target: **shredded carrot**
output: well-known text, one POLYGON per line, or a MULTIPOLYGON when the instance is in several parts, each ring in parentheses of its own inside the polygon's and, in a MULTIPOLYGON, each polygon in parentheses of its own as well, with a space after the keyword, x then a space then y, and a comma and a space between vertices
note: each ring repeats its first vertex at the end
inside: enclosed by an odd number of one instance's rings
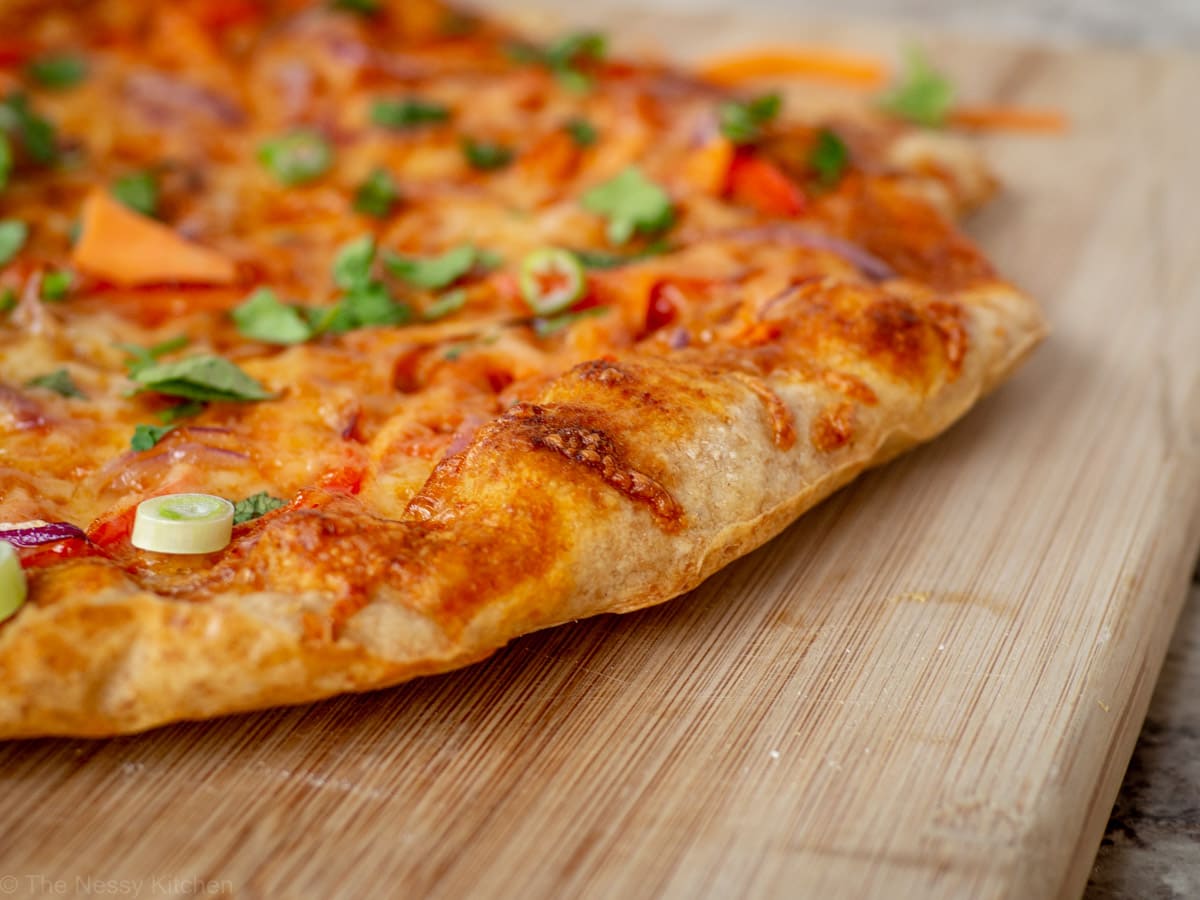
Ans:
POLYGON ((814 78, 845 83, 868 89, 880 87, 887 79, 887 66, 874 58, 852 56, 833 51, 798 48, 762 48, 757 50, 725 56, 710 61, 700 68, 700 73, 708 79, 724 85, 734 85, 754 79, 781 76, 814 78))
POLYGON ((236 264, 219 253, 184 239, 168 226, 131 210, 112 198, 106 190, 96 188, 87 196, 82 207, 80 236, 72 251, 72 262, 78 269, 115 284, 129 286, 159 283, 181 283, 223 285, 233 283, 237 277, 236 264))
POLYGON ((725 190, 735 150, 733 143, 718 134, 698 148, 690 152, 683 162, 682 175, 685 181, 699 192, 712 196, 719 196, 725 190))
POLYGON ((960 107, 952 111, 950 115, 951 124, 959 127, 976 130, 1006 130, 1057 133, 1064 133, 1069 127, 1068 119, 1061 111, 1050 109, 1035 109, 1005 106, 980 106, 960 107))

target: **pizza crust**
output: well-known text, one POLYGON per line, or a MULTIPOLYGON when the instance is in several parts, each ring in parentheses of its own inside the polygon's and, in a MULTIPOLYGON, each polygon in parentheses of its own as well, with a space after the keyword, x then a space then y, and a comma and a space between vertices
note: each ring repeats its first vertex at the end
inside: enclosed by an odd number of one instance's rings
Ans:
POLYGON ((463 452, 442 462, 401 521, 373 519, 353 498, 319 496, 314 507, 269 515, 241 538, 201 591, 203 602, 143 591, 108 561, 84 558, 40 575, 39 600, 0 630, 0 738, 52 735, 100 736, 139 731, 177 719, 196 719, 387 686, 479 660, 520 634, 603 612, 625 612, 659 603, 694 588, 710 574, 773 537, 795 518, 861 472, 942 431, 1007 375, 1046 333, 1036 304, 1012 288, 995 282, 959 295, 969 345, 956 370, 943 366, 921 390, 879 368, 868 383, 878 402, 852 405, 853 436, 841 447, 821 451, 807 436, 822 412, 845 400, 841 393, 792 369, 756 376, 781 403, 801 439, 781 448, 777 416, 737 367, 693 358, 631 356, 580 366, 551 383, 532 406, 558 415, 552 422, 524 407, 485 426, 463 452), (355 610, 339 625, 312 632, 345 597, 328 585, 374 559, 380 568, 355 610), (270 580, 277 567, 295 566, 305 544, 316 579, 309 590, 245 590, 247 576, 270 580), (548 435, 603 434, 620 458, 599 469, 579 452, 554 447, 548 435), (319 546, 306 545, 317 533, 340 535, 319 546), (670 504, 644 485, 648 478, 670 495, 670 504))

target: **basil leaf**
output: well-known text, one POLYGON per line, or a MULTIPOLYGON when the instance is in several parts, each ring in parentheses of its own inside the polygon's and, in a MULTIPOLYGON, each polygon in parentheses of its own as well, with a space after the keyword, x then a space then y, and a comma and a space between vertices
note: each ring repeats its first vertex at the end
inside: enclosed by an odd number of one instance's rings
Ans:
POLYGON ((271 495, 264 491, 249 496, 235 503, 233 524, 238 525, 259 518, 268 513, 286 505, 286 501, 271 495))
POLYGON ((954 100, 954 89, 949 80, 932 68, 923 52, 918 47, 910 47, 906 54, 906 67, 898 84, 877 101, 881 109, 907 121, 929 127, 938 127, 944 124, 954 100))
POLYGON ((385 168, 375 168, 355 192, 354 209, 358 212, 378 218, 384 218, 388 216, 392 208, 399 198, 399 192, 391 175, 385 168))
POLYGON ((86 76, 87 69, 85 61, 77 57, 63 55, 44 57, 30 62, 27 67, 27 72, 31 78, 44 87, 55 89, 63 89, 75 86, 86 76))
POLYGON ((66 269, 47 272, 43 277, 41 284, 41 296, 43 300, 53 302, 65 299, 74 282, 74 274, 66 269))
POLYGON ((333 162, 333 151, 331 145, 320 133, 310 130, 300 129, 263 143, 258 149, 258 159, 278 181, 287 186, 295 186, 315 180, 327 172, 333 162))
POLYGON ((835 131, 823 127, 818 133, 808 163, 817 174, 820 182, 827 187, 837 183, 850 163, 849 149, 835 131))
POLYGON ((314 337, 314 330, 300 311, 279 301, 274 291, 268 288, 260 288, 252 293, 242 304, 232 310, 231 315, 239 333, 248 338, 268 343, 284 345, 302 343, 314 337))
POLYGON ((574 118, 565 123, 564 128, 578 146, 584 148, 592 146, 598 139, 598 132, 594 125, 585 119, 579 118, 574 118))
POLYGON ((153 174, 147 171, 125 174, 114 181, 110 189, 112 196, 128 208, 148 217, 153 217, 157 215, 159 199, 159 190, 153 174))
POLYGON ((636 232, 653 234, 668 228, 674 221, 674 211, 669 195, 660 186, 649 180, 635 167, 629 167, 610 180, 594 187, 584 194, 581 200, 583 208, 608 218, 608 238, 612 244, 625 244, 636 232))
POLYGON ((761 137, 764 126, 777 116, 782 104, 781 95, 772 92, 744 102, 734 101, 725 101, 718 106, 718 117, 719 129, 726 138, 738 145, 752 143, 761 137))
POLYGON ((130 444, 132 450, 139 452, 151 449, 178 426, 174 425, 160 426, 138 424, 131 439, 130 444))
POLYGON ((266 391, 258 382, 234 364, 220 357, 209 355, 197 355, 169 363, 154 363, 131 372, 131 377, 145 388, 167 395, 202 401, 247 401, 271 399, 275 396, 266 391))
POLYGON ((497 143, 469 138, 464 138, 461 143, 462 152, 471 166, 479 171, 492 171, 505 167, 512 161, 514 154, 510 148, 497 143))
POLYGON ((0 265, 5 265, 13 259, 24 245, 28 237, 28 226, 23 221, 15 219, 0 220, 0 265))
POLYGON ((373 124, 395 130, 405 130, 423 125, 445 122, 450 118, 450 111, 445 105, 416 98, 380 99, 374 102, 371 109, 370 119, 373 124))
POLYGON ((66 398, 87 399, 86 395, 81 391, 65 368, 61 368, 50 373, 30 379, 25 385, 32 387, 38 387, 50 390, 66 398))

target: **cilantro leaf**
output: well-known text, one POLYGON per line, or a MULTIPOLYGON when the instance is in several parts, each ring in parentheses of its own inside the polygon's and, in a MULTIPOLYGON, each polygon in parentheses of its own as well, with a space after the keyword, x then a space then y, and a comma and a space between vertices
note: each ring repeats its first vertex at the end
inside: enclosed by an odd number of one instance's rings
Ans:
POLYGON ((335 258, 332 273, 335 284, 346 291, 366 284, 371 278, 371 269, 375 255, 375 247, 374 238, 369 234, 341 246, 335 258))
POLYGON ((53 163, 57 157, 57 140, 54 126, 49 122, 32 111, 24 94, 19 92, 12 92, 0 104, 0 130, 16 137, 31 159, 42 164, 53 163))
POLYGON ((577 117, 569 120, 564 124, 564 129, 570 136, 578 147, 584 148, 592 146, 598 139, 599 135, 595 126, 585 119, 577 117))
POLYGON ((718 106, 718 122, 721 133, 732 142, 738 145, 752 143, 762 136, 763 127, 777 116, 782 104, 781 96, 777 93, 769 93, 744 102, 731 100, 723 102, 718 106))
POLYGON ((407 257, 392 253, 387 254, 384 261, 385 265, 393 275, 416 287, 437 290, 448 286, 469 272, 475 264, 479 256, 478 252, 472 245, 461 245, 434 257, 407 257))
POLYGON ((422 317, 425 321, 434 321, 458 311, 465 305, 467 298, 467 292, 462 289, 455 289, 442 295, 424 309, 422 317))
POLYGON ((462 152, 470 165, 474 168, 481 171, 493 171, 507 166, 513 159, 514 153, 511 149, 501 144, 487 141, 478 140, 467 137, 462 139, 461 146, 462 152))
POLYGON ((249 401, 270 399, 274 397, 257 381, 234 364, 220 357, 202 354, 167 363, 155 363, 135 369, 130 376, 144 388, 163 394, 201 401, 249 401))
POLYGON ((28 226, 23 221, 15 219, 0 220, 0 265, 5 265, 13 259, 24 245, 28 237, 28 226))
POLYGON ((850 163, 850 155, 847 147, 837 133, 824 127, 819 131, 809 158, 809 163, 818 176, 819 181, 826 186, 831 186, 837 183, 850 163))
POLYGON ((161 422, 168 425, 176 423, 183 419, 192 417, 200 413, 204 408, 204 404, 197 401, 186 401, 159 411, 155 415, 161 422))
POLYGON ((370 119, 373 124, 395 130, 411 129, 426 124, 433 124, 447 121, 450 117, 450 110, 443 104, 411 97, 400 99, 379 99, 373 103, 370 114, 370 119))
POLYGON ((67 55, 41 57, 29 63, 26 70, 30 77, 44 87, 55 89, 66 89, 74 86, 84 79, 87 72, 86 63, 80 58, 67 55))
POLYGON ((583 310, 566 312, 550 317, 536 317, 532 322, 535 333, 539 338, 545 338, 565 329, 575 322, 581 319, 605 315, 609 312, 609 308, 604 306, 594 306, 583 310))
POLYGON ((152 425, 138 424, 131 439, 130 444, 132 450, 139 452, 151 449, 168 434, 176 429, 177 425, 156 426, 152 425))
POLYGON ((650 257, 661 255, 670 251, 672 247, 663 240, 659 240, 651 243, 639 252, 627 254, 608 251, 588 249, 577 249, 572 251, 575 256, 586 268, 597 269, 610 269, 637 262, 650 257))
POLYGON ((13 156, 11 143, 8 138, 4 133, 0 132, 0 190, 3 190, 7 185, 13 165, 13 156))
POLYGON ((61 368, 47 374, 35 377, 26 382, 26 386, 48 389, 66 398, 87 399, 86 395, 79 388, 65 368, 61 368))
POLYGON ((278 181, 287 186, 294 186, 313 181, 326 173, 333 163, 333 148, 324 136, 313 130, 299 129, 265 142, 258 148, 258 159, 278 181))
POLYGON ((286 501, 280 498, 275 497, 264 491, 249 496, 235 503, 233 524, 238 525, 251 521, 286 505, 286 501))
POLYGON ((110 189, 113 197, 128 208, 148 217, 156 217, 159 200, 159 189, 153 174, 147 171, 127 173, 115 180, 110 189))
POLYGON ((399 192, 391 175, 386 169, 380 167, 373 170, 355 192, 354 209, 358 212, 378 218, 384 218, 388 216, 392 208, 399 198, 399 192))
POLYGON ((674 221, 674 211, 669 195, 658 185, 648 179, 635 167, 629 167, 613 178, 590 189, 580 198, 583 208, 608 218, 608 237, 610 242, 618 245, 628 242, 635 233, 654 234, 668 228, 674 221))
POLYGON ((17 297, 15 289, 11 287, 5 287, 0 293, 0 314, 11 312, 17 305, 17 297))
POLYGON ((910 47, 906 54, 906 66, 899 82, 879 99, 878 104, 885 111, 899 118, 928 127, 938 127, 944 124, 954 100, 954 88, 948 79, 932 68, 923 52, 918 47, 910 47))
POLYGON ((272 344, 291 344, 302 343, 314 336, 314 329, 299 310, 279 301, 274 291, 268 288, 257 289, 240 305, 232 310, 231 315, 239 333, 248 338, 272 344))
POLYGON ((380 0, 332 0, 330 5, 333 9, 356 13, 363 16, 371 16, 378 12, 380 8, 380 0))
POLYGON ((60 301, 66 298, 74 282, 74 274, 68 270, 57 270, 44 273, 41 284, 41 296, 44 301, 60 301))
POLYGON ((125 363, 127 372, 132 376, 141 368, 154 364, 159 357, 183 348, 189 343, 188 335, 180 335, 147 348, 131 344, 118 343, 114 346, 133 357, 125 363))

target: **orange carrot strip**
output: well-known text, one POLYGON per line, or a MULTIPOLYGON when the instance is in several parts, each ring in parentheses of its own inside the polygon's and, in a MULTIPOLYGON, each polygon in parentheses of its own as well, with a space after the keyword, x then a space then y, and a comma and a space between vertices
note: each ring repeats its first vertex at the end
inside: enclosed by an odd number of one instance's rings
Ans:
POLYGON ((784 76, 815 78, 846 83, 866 88, 880 87, 887 79, 887 67, 879 61, 871 58, 848 55, 832 51, 809 49, 763 48, 758 50, 724 56, 710 61, 700 68, 700 74, 708 79, 724 85, 733 85, 759 78, 784 76))
POLYGON ((236 281, 237 271, 234 263, 219 253, 184 239, 168 226, 132 211, 114 199, 104 189, 94 189, 85 200, 82 208, 80 236, 72 251, 72 262, 78 269, 115 284, 129 286, 159 283, 230 284, 236 281))
POLYGON ((735 150, 733 143, 718 134, 698 148, 690 152, 683 161, 682 176, 687 183, 699 192, 713 196, 718 196, 725 190, 735 150))
POLYGON ((1005 106, 992 106, 981 105, 955 108, 950 115, 951 125, 976 130, 1005 130, 1059 133, 1065 132, 1069 126, 1068 118, 1060 111, 1051 109, 1035 109, 1005 106))

